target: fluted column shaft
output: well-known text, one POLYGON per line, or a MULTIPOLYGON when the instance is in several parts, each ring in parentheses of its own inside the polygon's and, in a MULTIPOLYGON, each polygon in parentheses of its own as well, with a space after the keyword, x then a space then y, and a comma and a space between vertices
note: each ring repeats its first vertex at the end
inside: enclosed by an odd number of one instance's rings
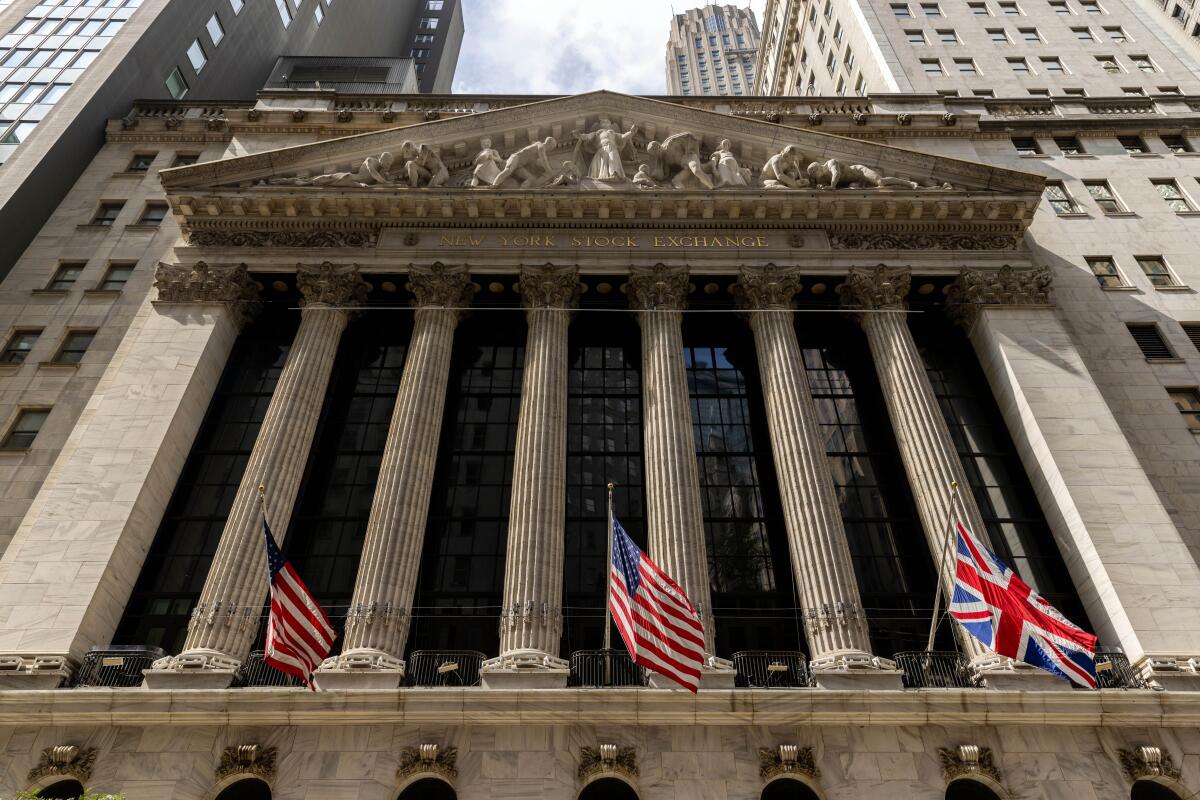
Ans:
POLYGON ((736 287, 741 305, 750 311, 749 321, 754 337, 793 570, 799 590, 810 653, 814 666, 860 666, 870 662, 870 642, 851 556, 814 401, 793 324, 791 299, 799 288, 799 279, 790 273, 769 271, 744 272, 736 287))
POLYGON ((281 541, 287 530, 324 400, 340 339, 350 317, 345 307, 360 298, 362 285, 356 270, 324 265, 316 268, 300 268, 298 281, 305 298, 301 322, 256 439, 191 622, 183 654, 178 658, 180 665, 226 669, 235 667, 248 655, 268 589, 262 521, 264 510, 277 540, 281 541), (266 485, 265 506, 260 508, 259 485, 266 485))
MULTIPOLYGON (((944 591, 951 585, 954 559, 945 557, 950 514, 955 513, 987 545, 988 534, 924 364, 911 333, 904 310, 910 282, 907 269, 853 270, 843 288, 843 300, 866 311, 858 316, 867 337, 885 402, 919 515, 944 591), (954 483, 958 485, 958 500, 952 501, 954 483)), ((959 635, 968 656, 974 658, 987 652, 971 635, 959 635)))
POLYGON ((448 381, 455 329, 472 292, 467 271, 436 266, 429 269, 413 268, 408 286, 415 296, 414 325, 380 467, 341 655, 325 666, 400 668, 410 625, 410 615, 419 569, 448 381))
POLYGON ((522 269, 519 286, 528 324, 524 361, 522 392, 515 449, 505 570, 500 651, 502 665, 547 665, 566 666, 557 661, 562 628, 563 563, 565 546, 568 361, 569 308, 577 295, 578 279, 576 270, 547 267, 522 269))
POLYGON ((649 556, 680 585, 700 615, 704 628, 706 654, 714 654, 715 624, 712 609, 698 466, 682 337, 682 313, 688 293, 688 273, 661 267, 633 274, 629 283, 630 302, 637 309, 642 339, 644 456, 649 556))

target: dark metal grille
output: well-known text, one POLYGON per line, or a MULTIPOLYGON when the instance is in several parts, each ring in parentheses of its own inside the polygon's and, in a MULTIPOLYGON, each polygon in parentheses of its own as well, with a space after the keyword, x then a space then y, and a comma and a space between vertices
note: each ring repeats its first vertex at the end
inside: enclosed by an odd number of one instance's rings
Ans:
POLYGON ((1149 688, 1146 682, 1132 667, 1127 657, 1120 648, 1109 648, 1099 647, 1096 653, 1096 668, 1097 686, 1101 689, 1144 689, 1149 688))
POLYGON ((260 687, 295 687, 303 685, 301 681, 266 664, 264 657, 265 653, 261 650, 254 650, 243 663, 234 677, 233 688, 260 687))
POLYGON ((798 688, 811 686, 806 657, 803 653, 794 651, 741 651, 733 655, 733 660, 736 671, 736 685, 740 687, 753 688, 798 688))
POLYGON ((1156 324, 1128 324, 1127 327, 1131 335, 1147 360, 1162 360, 1175 358, 1174 354, 1163 338, 1156 324))
POLYGON ((966 662, 959 653, 938 651, 910 651, 896 654, 894 658, 898 666, 903 672, 903 681, 905 688, 972 688, 974 685, 966 662))
POLYGON ((634 662, 627 651, 614 649, 606 650, 595 650, 577 651, 571 654, 569 685, 573 687, 635 687, 647 685, 647 676, 645 670, 634 662))
POLYGON ((480 668, 485 657, 483 653, 476 651, 418 651, 410 654, 407 663, 406 680, 409 686, 428 687, 467 687, 480 685, 480 668))
POLYGON ((1197 351, 1200 351, 1200 323, 1184 323, 1182 326, 1185 333, 1197 351))
POLYGON ((84 655, 83 661, 75 677, 74 686, 78 688, 87 687, 100 687, 123 688, 140 686, 143 681, 143 670, 148 669, 155 660, 165 657, 166 653, 162 649, 155 647, 131 646, 111 646, 104 648, 94 648, 84 655))

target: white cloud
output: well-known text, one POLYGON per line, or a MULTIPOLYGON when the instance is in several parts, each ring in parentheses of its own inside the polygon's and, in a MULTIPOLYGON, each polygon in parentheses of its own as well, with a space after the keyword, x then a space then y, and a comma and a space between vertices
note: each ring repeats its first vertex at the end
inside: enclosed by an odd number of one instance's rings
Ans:
MULTIPOLYGON (((465 36, 454 83, 455 93, 540 94, 573 94, 598 89, 608 89, 630 94, 661 94, 665 92, 665 51, 673 5, 679 13, 692 6, 687 0, 559 0, 464 0, 465 36)), ((754 9, 760 23, 766 0, 733 0, 754 9)))

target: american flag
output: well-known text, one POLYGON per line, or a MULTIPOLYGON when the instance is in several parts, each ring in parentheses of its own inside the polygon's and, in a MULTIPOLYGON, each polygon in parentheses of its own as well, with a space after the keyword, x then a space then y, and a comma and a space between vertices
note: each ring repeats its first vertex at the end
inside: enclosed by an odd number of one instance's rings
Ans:
POLYGON ((998 654, 1026 663, 1090 688, 1096 688, 1095 659, 1096 637, 1069 621, 985 547, 961 521, 956 521, 957 537, 957 563, 950 613, 975 638, 998 654))
POLYGON ((311 678, 313 672, 329 654, 336 635, 325 614, 312 596, 290 563, 286 561, 278 547, 268 523, 264 517, 264 525, 270 586, 270 607, 264 661, 269 665, 283 672, 297 677, 315 691, 311 678))
POLYGON ((701 668, 704 662, 704 634, 700 617, 681 588, 637 547, 614 516, 612 520, 612 558, 609 589, 613 618, 634 662, 673 680, 694 693, 698 690, 701 668))

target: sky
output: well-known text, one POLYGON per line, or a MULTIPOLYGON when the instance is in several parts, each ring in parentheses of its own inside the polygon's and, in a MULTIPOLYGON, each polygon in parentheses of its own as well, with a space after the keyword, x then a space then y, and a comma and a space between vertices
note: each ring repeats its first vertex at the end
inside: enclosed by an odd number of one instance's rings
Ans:
MULTIPOLYGON (((702 5, 699 0, 498 0, 463 0, 466 32, 453 87, 455 93, 538 94, 574 94, 603 88, 629 94, 665 94, 665 51, 673 5, 677 12, 702 5)), ((761 28, 766 0, 723 0, 729 3, 753 8, 761 28)))

